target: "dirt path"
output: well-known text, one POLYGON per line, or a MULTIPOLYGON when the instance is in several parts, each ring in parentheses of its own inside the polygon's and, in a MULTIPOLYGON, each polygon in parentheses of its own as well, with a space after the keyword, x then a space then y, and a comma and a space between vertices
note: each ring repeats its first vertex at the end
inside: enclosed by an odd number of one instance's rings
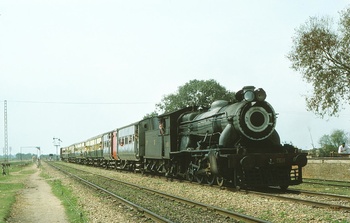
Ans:
POLYGON ((10 217, 7 222, 10 223, 35 223, 39 223, 56 222, 63 223, 68 222, 65 212, 60 200, 56 197, 52 193, 50 185, 41 177, 39 176, 40 170, 33 164, 31 168, 35 169, 35 173, 30 176, 25 183, 26 184, 25 189, 23 189, 17 197, 16 202, 14 206, 10 217))

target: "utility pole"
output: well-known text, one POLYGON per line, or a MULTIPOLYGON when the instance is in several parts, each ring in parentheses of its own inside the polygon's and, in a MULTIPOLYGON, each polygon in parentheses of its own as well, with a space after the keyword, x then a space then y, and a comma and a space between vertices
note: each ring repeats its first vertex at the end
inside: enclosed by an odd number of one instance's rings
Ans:
POLYGON ((8 163, 8 131, 7 114, 7 100, 5 100, 4 103, 4 152, 3 150, 4 158, 4 162, 7 163, 8 163))
POLYGON ((308 127, 309 135, 310 133, 311 144, 313 148, 311 149, 315 149, 315 148, 312 136, 311 132, 310 127, 308 127))

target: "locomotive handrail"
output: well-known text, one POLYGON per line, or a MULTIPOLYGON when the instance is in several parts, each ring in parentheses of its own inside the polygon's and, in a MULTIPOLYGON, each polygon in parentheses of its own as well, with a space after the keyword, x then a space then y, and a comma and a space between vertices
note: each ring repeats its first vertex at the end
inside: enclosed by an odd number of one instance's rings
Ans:
POLYGON ((209 118, 213 118, 213 117, 222 115, 226 113, 227 112, 219 112, 221 113, 216 113, 210 116, 206 116, 206 117, 200 119, 187 121, 183 122, 179 122, 182 124, 192 123, 202 121, 209 118))

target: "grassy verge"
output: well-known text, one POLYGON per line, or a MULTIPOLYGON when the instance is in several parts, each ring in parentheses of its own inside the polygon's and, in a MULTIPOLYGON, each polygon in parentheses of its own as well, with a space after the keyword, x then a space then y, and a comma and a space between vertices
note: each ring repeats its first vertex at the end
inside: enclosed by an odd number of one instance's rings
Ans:
POLYGON ((346 196, 350 196, 349 183, 347 182, 342 183, 329 181, 327 182, 326 183, 330 184, 334 184, 332 185, 328 185, 324 184, 325 182, 321 181, 313 180, 309 180, 310 182, 323 183, 323 184, 322 184, 302 183, 302 184, 289 187, 292 189, 297 189, 313 191, 317 192, 334 194, 346 196))
POLYGON ((1 173, 0 180, 0 222, 5 222, 8 217, 9 217, 11 210, 12 205, 16 202, 16 195, 18 191, 25 187, 23 183, 27 176, 33 173, 33 171, 28 171, 23 169, 32 162, 11 162, 11 166, 6 169, 7 175, 3 176, 1 173))
POLYGON ((79 206, 77 198, 74 196, 73 192, 70 188, 63 185, 61 180, 57 179, 54 179, 50 180, 50 178, 53 178, 44 171, 42 171, 41 176, 45 178, 45 179, 49 179, 47 182, 49 183, 55 196, 59 198, 61 201, 65 209, 65 211, 69 220, 69 222, 88 222, 88 220, 85 213, 83 209, 79 206))

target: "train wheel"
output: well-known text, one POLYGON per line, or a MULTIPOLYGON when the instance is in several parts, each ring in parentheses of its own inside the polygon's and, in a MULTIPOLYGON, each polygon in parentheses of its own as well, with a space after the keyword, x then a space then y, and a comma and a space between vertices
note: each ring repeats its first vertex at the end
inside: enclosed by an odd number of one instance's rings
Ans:
POLYGON ((206 175, 207 184, 209 185, 213 185, 215 181, 216 178, 214 174, 208 174, 210 175, 206 175))
POLYGON ((193 182, 195 178, 194 174, 193 173, 193 169, 192 171, 191 164, 193 163, 191 163, 187 170, 186 175, 187 180, 190 180, 188 181, 193 182))
POLYGON ((198 183, 201 184, 202 184, 204 180, 204 176, 203 175, 199 175, 195 177, 198 183))
POLYGON ((190 180, 188 181, 193 182, 194 178, 194 175, 188 172, 186 178, 187 176, 187 180, 190 180))
POLYGON ((281 190, 288 190, 286 189, 290 186, 288 185, 281 185, 279 186, 281 190))
POLYGON ((218 176, 216 179, 217 183, 217 186, 218 184, 221 188, 224 184, 224 178, 222 176, 218 176))

